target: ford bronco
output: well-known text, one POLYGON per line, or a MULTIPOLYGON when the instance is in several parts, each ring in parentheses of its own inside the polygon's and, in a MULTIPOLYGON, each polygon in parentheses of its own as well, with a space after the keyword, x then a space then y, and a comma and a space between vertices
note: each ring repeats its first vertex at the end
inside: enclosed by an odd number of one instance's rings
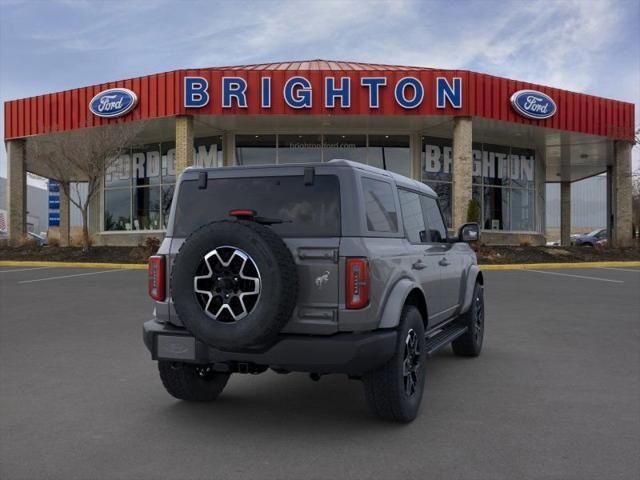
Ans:
POLYGON ((210 401, 221 393, 232 373, 260 373, 270 369, 278 373, 308 372, 314 380, 324 374, 341 373, 363 382, 368 405, 377 417, 402 422, 412 421, 418 413, 425 381, 425 360, 450 342, 456 355, 473 357, 481 354, 484 326, 483 277, 469 243, 479 239, 479 225, 463 224, 455 238, 450 238, 434 191, 422 183, 396 174, 343 159, 324 163, 217 168, 188 168, 180 177, 172 204, 167 231, 158 253, 149 259, 148 292, 155 302, 154 317, 143 325, 144 342, 159 366, 160 377, 168 393, 181 400, 210 401))

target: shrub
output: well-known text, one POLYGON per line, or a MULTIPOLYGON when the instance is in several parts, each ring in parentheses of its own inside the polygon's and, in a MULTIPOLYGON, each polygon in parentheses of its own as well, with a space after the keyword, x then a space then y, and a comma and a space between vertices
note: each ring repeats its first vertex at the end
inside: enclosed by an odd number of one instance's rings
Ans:
POLYGON ((472 223, 476 223, 481 224, 481 207, 479 201, 476 199, 471 199, 468 204, 467 218, 467 222, 472 223))
POLYGON ((144 241, 143 247, 148 253, 148 255, 152 255, 156 253, 160 247, 161 242, 159 238, 153 237, 146 237, 144 241))

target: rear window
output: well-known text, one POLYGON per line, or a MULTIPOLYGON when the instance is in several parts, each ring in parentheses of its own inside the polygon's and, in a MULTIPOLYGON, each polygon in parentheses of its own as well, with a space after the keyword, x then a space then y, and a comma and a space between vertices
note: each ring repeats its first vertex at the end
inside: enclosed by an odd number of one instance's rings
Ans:
POLYGON ((229 211, 237 209, 250 209, 256 211, 258 216, 279 219, 284 222, 269 225, 275 232, 284 237, 331 237, 340 235, 340 202, 339 179, 334 175, 316 175, 312 185, 305 185, 303 176, 286 176, 239 178, 209 179, 206 189, 199 189, 197 180, 183 182, 180 187, 175 213, 173 231, 174 237, 185 237, 201 226, 216 220, 235 218, 229 216, 229 211))

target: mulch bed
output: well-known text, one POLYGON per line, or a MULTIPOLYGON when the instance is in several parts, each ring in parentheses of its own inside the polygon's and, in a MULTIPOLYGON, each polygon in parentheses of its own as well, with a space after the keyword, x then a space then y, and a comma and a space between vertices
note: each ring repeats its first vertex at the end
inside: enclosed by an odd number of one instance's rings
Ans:
MULTIPOLYGON (((607 261, 640 261, 640 248, 636 247, 623 249, 580 247, 532 247, 510 246, 481 246, 477 253, 479 264, 552 263, 607 261)), ((84 253, 80 247, 68 247, 64 248, 53 246, 39 247, 30 245, 19 247, 0 246, 0 260, 47 261, 127 263, 146 263, 148 257, 154 253, 149 248, 141 247, 124 247, 96 246, 84 253)))
POLYGON ((622 249, 614 248, 568 247, 543 247, 497 246, 481 246, 477 252, 478 263, 482 265, 499 264, 540 263, 562 263, 608 261, 640 261, 640 248, 634 247, 622 249))

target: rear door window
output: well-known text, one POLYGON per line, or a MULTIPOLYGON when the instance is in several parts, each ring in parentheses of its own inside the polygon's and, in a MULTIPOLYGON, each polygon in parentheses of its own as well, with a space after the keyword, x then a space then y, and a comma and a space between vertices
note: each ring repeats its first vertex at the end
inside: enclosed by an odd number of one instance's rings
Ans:
POLYGON ((364 198, 367 227, 369 231, 376 232, 392 233, 398 231, 398 225, 396 207, 392 186, 388 182, 367 178, 362 178, 362 185, 364 198))
POLYGON ((423 243, 427 240, 425 222, 423 215, 420 197, 417 193, 401 189, 398 190, 404 228, 407 239, 412 243, 423 243))
POLYGON ((447 231, 444 223, 442 214, 436 199, 424 195, 420 195, 425 222, 427 225, 427 242, 446 243, 447 241, 447 231))
POLYGON ((177 237, 185 237, 201 226, 217 220, 235 218, 229 216, 229 210, 244 209, 254 210, 257 216, 281 220, 283 223, 275 223, 269 226, 282 237, 329 237, 340 236, 340 190, 338 177, 334 175, 316 175, 313 184, 305 185, 303 176, 275 176, 265 177, 209 179, 206 189, 199 189, 197 180, 184 181, 180 186, 174 218, 173 235, 177 237))

